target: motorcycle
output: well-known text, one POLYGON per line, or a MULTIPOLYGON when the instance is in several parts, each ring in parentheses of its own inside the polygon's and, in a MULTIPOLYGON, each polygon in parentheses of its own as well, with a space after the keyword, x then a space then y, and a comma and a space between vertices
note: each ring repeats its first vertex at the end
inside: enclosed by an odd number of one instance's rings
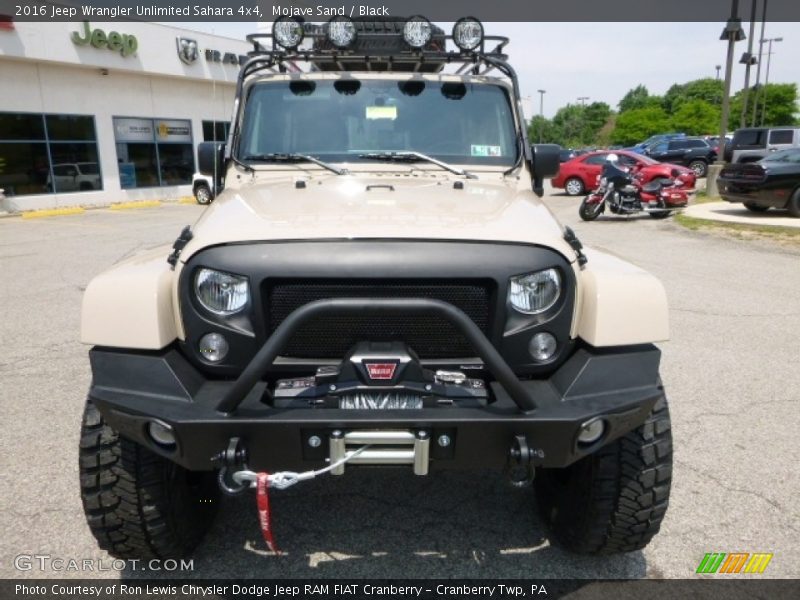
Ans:
POLYGON ((628 172, 612 163, 606 163, 599 178, 599 186, 581 202, 579 216, 585 221, 592 221, 605 211, 607 204, 610 211, 615 214, 626 215, 644 212, 654 219, 662 219, 687 205, 689 199, 688 192, 675 186, 675 179, 656 179, 645 184, 641 174, 636 168, 628 172))

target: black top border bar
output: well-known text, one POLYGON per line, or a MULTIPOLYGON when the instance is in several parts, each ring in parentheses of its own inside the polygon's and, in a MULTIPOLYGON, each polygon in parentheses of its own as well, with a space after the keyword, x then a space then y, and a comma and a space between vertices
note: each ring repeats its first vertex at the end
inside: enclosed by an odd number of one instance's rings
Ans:
POLYGON ((757 18, 761 21, 764 2, 768 3, 766 20, 773 22, 800 22, 800 1, 796 0, 491 0, 436 0, 260 0, 60 0, 54 3, 43 0, 0 0, 0 20, 15 22, 92 21, 96 22, 121 21, 195 22, 272 21, 279 16, 297 16, 312 22, 325 21, 335 15, 376 20, 422 15, 435 22, 452 22, 464 16, 473 16, 485 22, 724 22, 731 18, 734 7, 737 17, 748 22, 754 1, 757 5, 757 18))

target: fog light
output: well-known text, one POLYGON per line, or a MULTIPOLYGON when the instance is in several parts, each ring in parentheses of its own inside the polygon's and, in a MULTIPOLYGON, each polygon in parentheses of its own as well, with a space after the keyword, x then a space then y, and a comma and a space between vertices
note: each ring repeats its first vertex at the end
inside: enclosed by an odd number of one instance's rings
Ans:
POLYGON ((413 48, 421 48, 427 44, 431 39, 433 31, 431 23, 425 17, 415 16, 408 19, 404 26, 403 33, 403 37, 407 44, 413 48))
POLYGON ((546 361, 553 357, 557 348, 557 342, 555 337, 551 334, 547 332, 540 332, 533 336, 529 344, 529 350, 531 357, 538 361, 546 361))
POLYGON ((605 422, 601 419, 593 419, 583 424, 580 429, 578 437, 578 442, 584 444, 590 444, 595 442, 601 438, 605 431, 605 422))
POLYGON ((174 446, 176 442, 175 436, 172 427, 164 423, 157 421, 151 421, 148 426, 148 434, 156 443, 162 446, 174 446))
POLYGON ((356 29, 352 20, 344 16, 334 16, 327 24, 327 36, 330 42, 335 46, 341 49, 347 48, 356 40, 356 29))
POLYGON ((199 345, 199 350, 203 358, 211 362, 218 362, 225 358, 229 350, 229 345, 226 339, 220 333, 212 333, 204 335, 200 340, 199 345))
POLYGON ((298 18, 284 16, 277 18, 273 24, 272 34, 277 43, 285 49, 289 50, 296 49, 303 40, 304 36, 304 31, 302 22, 298 18))
POLYGON ((463 51, 473 51, 482 43, 484 34, 482 25, 477 19, 470 17, 465 17, 456 22, 453 29, 452 37, 456 45, 463 51))

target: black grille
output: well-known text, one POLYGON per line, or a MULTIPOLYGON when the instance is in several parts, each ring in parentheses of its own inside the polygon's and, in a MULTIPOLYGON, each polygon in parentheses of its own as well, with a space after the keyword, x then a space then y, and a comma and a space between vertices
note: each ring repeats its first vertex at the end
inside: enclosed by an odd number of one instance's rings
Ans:
MULTIPOLYGON (((280 354, 286 356, 300 358, 341 358, 359 341, 404 341, 422 358, 458 358, 475 356, 475 352, 456 328, 440 317, 391 315, 385 316, 332 315, 328 317, 313 320, 298 330, 280 354)), ((267 282, 264 290, 267 307, 267 321, 271 332, 295 309, 314 300, 347 297, 397 298, 418 298, 437 299, 450 303, 464 311, 485 333, 489 334, 491 282, 455 282, 442 284, 414 281, 350 281, 346 283, 327 281, 289 280, 267 282)))

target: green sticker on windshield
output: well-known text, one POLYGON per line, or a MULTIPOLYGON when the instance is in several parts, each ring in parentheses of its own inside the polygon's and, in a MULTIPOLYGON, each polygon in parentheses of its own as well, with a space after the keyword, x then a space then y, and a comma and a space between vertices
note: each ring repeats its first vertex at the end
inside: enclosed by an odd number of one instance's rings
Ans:
POLYGON ((491 145, 476 145, 472 144, 471 147, 471 155, 481 157, 497 157, 502 156, 501 146, 491 145))
POLYGON ((375 105, 375 106, 366 106, 366 118, 369 120, 383 119, 394 120, 397 118, 397 106, 389 105, 391 106, 385 106, 375 105))

